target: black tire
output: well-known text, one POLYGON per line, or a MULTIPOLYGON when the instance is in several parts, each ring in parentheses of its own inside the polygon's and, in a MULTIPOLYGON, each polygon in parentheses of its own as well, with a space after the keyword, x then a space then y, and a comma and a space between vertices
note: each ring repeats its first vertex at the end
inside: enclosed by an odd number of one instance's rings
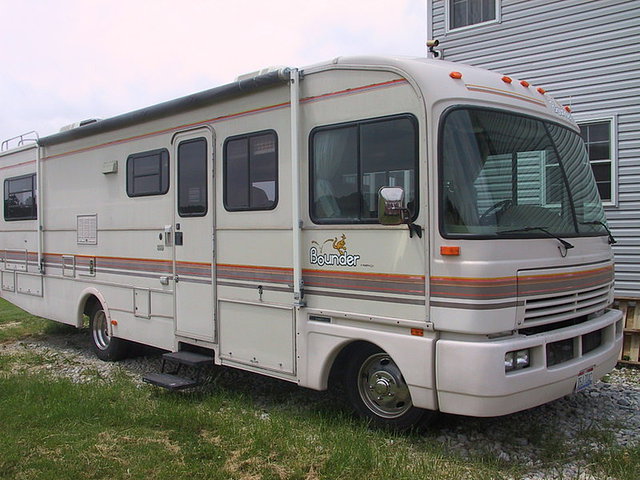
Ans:
POLYGON ((358 416, 369 421, 371 425, 397 431, 402 431, 423 427, 434 417, 435 412, 422 409, 413 406, 408 387, 398 367, 389 355, 377 346, 370 344, 366 344, 359 347, 349 355, 344 376, 346 394, 358 416))
POLYGON ((127 357, 129 353, 129 342, 122 339, 113 337, 109 335, 108 330, 107 318, 101 304, 97 303, 91 312, 90 321, 90 333, 92 342, 92 346, 98 358, 104 361, 116 361, 127 357))

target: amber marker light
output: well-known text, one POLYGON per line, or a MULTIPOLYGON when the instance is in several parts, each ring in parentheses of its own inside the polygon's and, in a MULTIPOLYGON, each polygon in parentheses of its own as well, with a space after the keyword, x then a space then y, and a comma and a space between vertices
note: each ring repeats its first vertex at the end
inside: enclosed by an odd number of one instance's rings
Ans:
POLYGON ((546 92, 546 90, 541 87, 538 87, 537 90, 540 94, 544 95, 546 92))
POLYGON ((502 79, 502 81, 508 84, 511 84, 513 80, 509 77, 507 76, 503 76, 502 79))
POLYGON ((116 326, 118 325, 118 321, 116 320, 111 320, 111 325, 116 326))
POLYGON ((460 247, 458 246, 442 246, 441 245, 440 250, 441 255, 446 256, 459 256, 460 254, 460 247))
POLYGON ((462 73, 456 71, 452 71, 449 75, 451 78, 456 79, 462 79, 462 73))
POLYGON ((568 112, 569 113, 571 113, 572 110, 570 106, 564 106, 564 110, 568 112))
POLYGON ((520 83, 523 87, 528 88, 530 85, 530 83, 524 80, 520 81, 520 83))
POLYGON ((412 336, 416 336, 423 337, 424 335, 424 330, 419 328, 412 328, 411 330, 411 334, 412 336))

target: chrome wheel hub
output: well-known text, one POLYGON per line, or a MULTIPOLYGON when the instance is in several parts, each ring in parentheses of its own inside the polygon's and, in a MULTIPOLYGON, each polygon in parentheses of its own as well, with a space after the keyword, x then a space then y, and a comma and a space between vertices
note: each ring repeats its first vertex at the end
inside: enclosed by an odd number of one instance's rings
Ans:
POLYGON ((379 353, 371 356, 363 362, 359 372, 358 390, 363 401, 368 408, 377 415, 386 418, 396 418, 407 412, 412 406, 408 387, 398 368, 391 358, 386 353, 379 353))

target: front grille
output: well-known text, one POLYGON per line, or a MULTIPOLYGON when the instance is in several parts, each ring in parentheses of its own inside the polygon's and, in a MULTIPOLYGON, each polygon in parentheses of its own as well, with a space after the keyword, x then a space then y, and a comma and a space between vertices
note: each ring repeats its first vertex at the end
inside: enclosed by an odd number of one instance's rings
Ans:
POLYGON ((585 316, 605 308, 609 305, 609 300, 610 286, 606 285, 584 290, 570 294, 564 294, 534 299, 529 299, 525 301, 524 323, 521 328, 528 328, 562 322, 578 317, 585 316))

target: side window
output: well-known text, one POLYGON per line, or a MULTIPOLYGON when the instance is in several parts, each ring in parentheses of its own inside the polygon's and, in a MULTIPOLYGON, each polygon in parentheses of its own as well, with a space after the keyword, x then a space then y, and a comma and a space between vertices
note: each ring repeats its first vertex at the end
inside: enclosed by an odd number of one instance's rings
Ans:
POLYGON ((598 191, 603 202, 614 202, 615 178, 613 174, 614 168, 612 141, 613 136, 612 131, 612 120, 587 122, 579 124, 582 138, 585 142, 590 163, 596 180, 598 191))
POLYGON ((11 178, 4 180, 4 220, 9 221, 37 219, 37 186, 35 173, 18 177, 11 178))
POLYGON ((127 193, 129 197, 160 195, 166 194, 169 188, 169 152, 165 149, 157 150, 133 154, 127 158, 127 193))
POLYGON ((205 216, 208 210, 207 196, 207 141, 203 138, 198 138, 180 143, 178 147, 178 214, 182 217, 205 216))
POLYGON ((448 29, 452 30, 479 24, 499 21, 500 0, 447 0, 448 29))
POLYGON ((383 119, 369 120, 331 127, 320 127, 311 132, 311 186, 310 213, 314 223, 376 223, 378 192, 382 186, 400 186, 404 188, 406 203, 414 219, 417 215, 417 125, 414 118, 408 115, 383 119))
POLYGON ((234 137, 226 140, 224 147, 224 201, 225 209, 229 211, 268 210, 276 207, 278 198, 278 186, 277 182, 278 170, 277 137, 276 132, 269 131, 234 137))

